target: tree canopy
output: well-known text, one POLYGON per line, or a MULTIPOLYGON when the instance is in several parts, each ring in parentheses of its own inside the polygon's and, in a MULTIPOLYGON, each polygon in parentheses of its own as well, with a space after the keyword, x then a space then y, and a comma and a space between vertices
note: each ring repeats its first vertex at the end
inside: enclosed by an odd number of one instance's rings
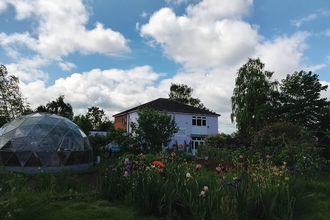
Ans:
POLYGON ((145 108, 138 110, 138 117, 136 123, 131 123, 132 132, 138 142, 146 142, 151 146, 151 150, 160 151, 162 150, 162 145, 167 146, 169 142, 171 137, 178 131, 178 128, 174 118, 170 115, 165 112, 158 112, 152 109, 145 108))
POLYGON ((327 85, 323 85, 319 82, 318 75, 311 72, 300 71, 286 76, 286 78, 281 81, 280 88, 281 92, 280 97, 281 106, 279 112, 282 120, 290 122, 304 127, 314 131, 318 129, 321 116, 322 116, 322 109, 330 107, 330 102, 325 98, 321 98, 321 92, 326 91, 328 87, 327 85))
POLYGON ((172 83, 170 89, 169 99, 188 105, 202 109, 208 110, 207 109, 203 104, 199 98, 194 98, 192 97, 193 89, 184 84, 178 84, 172 83))
POLYGON ((7 69, 4 65, 1 65, 0 68, 0 121, 1 125, 22 114, 29 109, 29 105, 23 97, 20 90, 19 85, 19 78, 13 75, 9 75, 7 69))
POLYGON ((64 101, 65 97, 64 95, 60 95, 56 100, 50 101, 45 105, 47 106, 42 105, 38 106, 36 110, 34 111, 39 112, 47 112, 57 114, 63 117, 65 117, 71 120, 72 120, 74 115, 72 105, 69 103, 65 103, 64 101))
POLYGON ((93 127, 93 130, 102 131, 107 131, 111 128, 112 124, 112 123, 108 117, 106 115, 103 109, 98 108, 100 107, 94 106, 89 108, 87 113, 86 116, 91 122, 93 127))
POLYGON ((264 125, 273 119, 271 114, 269 114, 274 104, 272 96, 276 94, 277 81, 271 82, 270 79, 274 72, 266 71, 264 69, 264 64, 258 59, 249 59, 247 63, 242 66, 238 71, 233 94, 231 98, 232 104, 232 112, 231 116, 232 122, 236 122, 237 129, 240 133, 249 135, 259 130, 264 125))

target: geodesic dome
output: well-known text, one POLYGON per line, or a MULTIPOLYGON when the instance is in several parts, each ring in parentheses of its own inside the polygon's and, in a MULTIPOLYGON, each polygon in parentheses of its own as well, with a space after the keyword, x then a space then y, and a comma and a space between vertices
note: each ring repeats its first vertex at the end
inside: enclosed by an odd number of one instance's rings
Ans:
POLYGON ((35 173, 41 170, 53 172, 59 172, 64 166, 72 171, 88 169, 93 163, 92 150, 87 136, 77 125, 68 119, 55 114, 43 113, 35 113, 19 117, 4 125, 0 129, 0 164, 4 171, 15 171, 27 173, 35 173))

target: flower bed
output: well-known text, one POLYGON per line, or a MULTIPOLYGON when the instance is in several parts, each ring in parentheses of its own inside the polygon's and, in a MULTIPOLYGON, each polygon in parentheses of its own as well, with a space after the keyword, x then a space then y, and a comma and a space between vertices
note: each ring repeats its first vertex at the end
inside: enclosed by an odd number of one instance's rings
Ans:
POLYGON ((224 168, 215 164, 206 168, 203 163, 188 162, 175 155, 163 154, 151 163, 146 163, 144 154, 129 158, 123 158, 119 164, 108 168, 101 179, 102 187, 102 195, 109 200, 122 200, 133 206, 135 206, 145 214, 171 218, 177 217, 189 219, 287 219, 293 218, 295 199, 295 178, 285 164, 278 167, 273 165, 268 161, 261 161, 257 164, 250 164, 246 169, 242 166, 237 166, 233 169, 228 169, 224 173, 224 168))

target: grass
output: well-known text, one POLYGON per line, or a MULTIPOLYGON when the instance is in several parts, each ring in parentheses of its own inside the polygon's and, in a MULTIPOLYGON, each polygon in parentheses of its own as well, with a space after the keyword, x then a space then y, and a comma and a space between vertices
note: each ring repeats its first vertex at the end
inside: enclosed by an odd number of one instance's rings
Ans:
POLYGON ((326 220, 330 219, 330 182, 328 178, 324 180, 306 180, 300 182, 300 186, 303 192, 302 196, 298 205, 300 208, 296 214, 296 219, 307 220, 313 219, 318 220, 326 220))
POLYGON ((107 201, 94 199, 88 199, 86 200, 74 200, 54 202, 50 204, 48 208, 51 212, 48 212, 46 216, 42 216, 41 220, 42 219, 56 220, 58 219, 87 220, 91 219, 96 220, 110 219, 115 220, 152 220, 157 219, 152 217, 146 217, 142 216, 135 210, 131 208, 124 206, 120 204, 111 203, 107 201))
MULTIPOLYGON (((160 218, 153 216, 145 216, 141 214, 140 210, 120 202, 111 202, 101 199, 100 191, 88 189, 79 183, 72 180, 72 175, 66 171, 55 176, 52 174, 41 174, 33 177, 19 174, 0 173, 0 219, 11 219, 40 220, 47 219, 51 220, 64 219, 80 220, 85 219, 91 219, 96 220, 101 219, 124 220, 155 220, 160 218)), ((315 180, 305 179, 298 180, 299 199, 297 197, 296 207, 294 215, 294 219, 299 220, 325 220, 330 219, 330 183, 329 178, 315 180)), ((94 167, 90 170, 81 173, 90 174, 94 173, 98 174, 101 168, 108 167, 110 164, 102 164, 94 167)))

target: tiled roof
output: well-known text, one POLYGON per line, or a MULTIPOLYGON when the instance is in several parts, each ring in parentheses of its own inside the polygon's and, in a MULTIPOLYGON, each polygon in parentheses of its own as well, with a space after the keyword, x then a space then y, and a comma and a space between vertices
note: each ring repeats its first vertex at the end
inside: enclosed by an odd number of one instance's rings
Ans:
POLYGON ((174 113, 198 114, 203 115, 209 115, 220 116, 220 114, 207 110, 201 109, 191 106, 172 100, 165 98, 159 98, 157 99, 149 102, 135 107, 119 113, 112 116, 114 117, 131 112, 136 111, 140 108, 150 108, 159 111, 164 111, 174 113))

